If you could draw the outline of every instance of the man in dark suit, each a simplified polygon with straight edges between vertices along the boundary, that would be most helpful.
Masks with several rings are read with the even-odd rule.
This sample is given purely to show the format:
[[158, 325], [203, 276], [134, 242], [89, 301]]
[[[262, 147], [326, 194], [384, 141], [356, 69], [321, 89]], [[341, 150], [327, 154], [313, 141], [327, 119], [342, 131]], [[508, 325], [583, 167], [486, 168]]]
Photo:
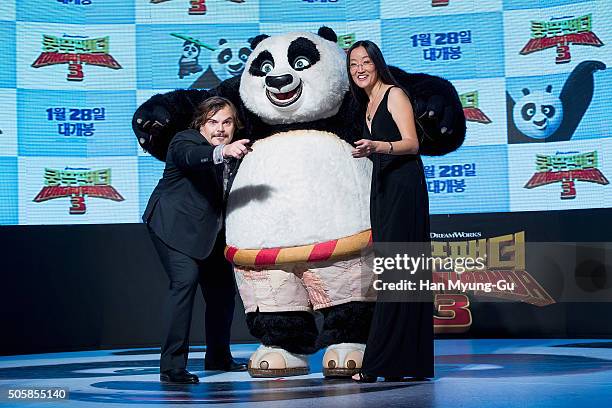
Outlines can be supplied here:
[[240, 126], [235, 109], [229, 100], [214, 96], [205, 101], [198, 107], [192, 129], [179, 132], [172, 140], [169, 146], [163, 175], [151, 196], [143, 216], [162, 264], [170, 280], [170, 290], [164, 313], [164, 336], [161, 349], [160, 370], [160, 381], [172, 383], [198, 383], [198, 377], [186, 370], [189, 342], [189, 335], [194, 298], [199, 283], [206, 303], [205, 323], [206, 339], [205, 370], [244, 371], [247, 365], [234, 362], [230, 352], [230, 331], [234, 308], [235, 288], [232, 266], [224, 257], [225, 236], [224, 229], [225, 190], [232, 176], [230, 163], [240, 159], [249, 151], [246, 138], [231, 143], [235, 131]]

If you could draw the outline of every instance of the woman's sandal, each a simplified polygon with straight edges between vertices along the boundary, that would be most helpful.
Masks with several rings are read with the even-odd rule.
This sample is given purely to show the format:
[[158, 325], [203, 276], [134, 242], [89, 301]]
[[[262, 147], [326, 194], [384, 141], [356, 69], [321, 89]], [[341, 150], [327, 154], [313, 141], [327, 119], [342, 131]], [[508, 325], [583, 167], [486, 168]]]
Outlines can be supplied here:
[[362, 383], [373, 383], [377, 381], [377, 377], [364, 374], [361, 370], [356, 374], [358, 377], [358, 379], [354, 378], [354, 376], [352, 377], [353, 381], [359, 382]]

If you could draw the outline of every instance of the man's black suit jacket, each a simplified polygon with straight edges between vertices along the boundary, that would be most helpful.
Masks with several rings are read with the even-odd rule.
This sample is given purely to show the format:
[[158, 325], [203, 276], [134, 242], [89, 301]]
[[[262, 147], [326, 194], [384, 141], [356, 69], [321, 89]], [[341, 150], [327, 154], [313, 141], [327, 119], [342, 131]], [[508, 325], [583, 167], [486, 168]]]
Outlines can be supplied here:
[[223, 195], [223, 164], [213, 164], [213, 147], [197, 130], [190, 129], [178, 133], [172, 140], [169, 146], [163, 176], [154, 190], [149, 200], [142, 219], [166, 245], [195, 259], [203, 259], [209, 256], [218, 234], [223, 227], [224, 204]]

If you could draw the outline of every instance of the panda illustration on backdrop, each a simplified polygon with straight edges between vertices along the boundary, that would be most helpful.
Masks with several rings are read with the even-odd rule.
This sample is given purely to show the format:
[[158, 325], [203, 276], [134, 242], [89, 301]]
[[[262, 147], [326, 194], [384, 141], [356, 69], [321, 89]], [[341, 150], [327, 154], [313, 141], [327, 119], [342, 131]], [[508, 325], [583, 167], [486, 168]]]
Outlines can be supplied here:
[[224, 80], [241, 75], [244, 70], [245, 65], [248, 58], [251, 53], [250, 42], [252, 38], [247, 41], [221, 38], [215, 50], [211, 56], [210, 65], [208, 68], [190, 87], [196, 89], [205, 89], [215, 87], [219, 85]]
[[183, 43], [183, 47], [181, 56], [179, 59], [179, 71], [178, 75], [181, 80], [186, 76], [200, 72], [204, 69], [202, 67], [199, 63], [199, 58], [201, 50], [201, 46], [199, 44], [187, 40]]
[[544, 90], [523, 88], [521, 97], [515, 101], [508, 91], [507, 94], [508, 136], [509, 143], [549, 142], [566, 141], [571, 139], [590, 104], [594, 93], [594, 72], [606, 69], [606, 65], [599, 61], [583, 61], [571, 72], [558, 96], [554, 93], [552, 85], [547, 85]]
[[218, 46], [214, 54], [211, 66], [221, 80], [236, 76], [240, 76], [244, 70], [246, 62], [251, 53], [250, 43], [247, 41], [228, 40], [223, 38], [218, 41]]
[[[322, 27], [317, 33], [299, 32], [269, 37], [265, 35], [256, 36], [251, 43], [252, 52], [241, 75], [226, 80], [213, 90], [188, 89], [154, 96], [138, 108], [133, 118], [133, 128], [142, 147], [161, 160], [174, 133], [188, 127], [196, 105], [211, 95], [225, 96], [234, 103], [245, 126], [240, 136], [254, 141], [251, 152], [240, 163], [229, 194], [226, 220], [227, 258], [235, 264], [236, 278], [246, 311], [247, 324], [252, 335], [262, 343], [249, 361], [249, 373], [259, 378], [306, 374], [309, 370], [307, 355], [325, 347], [323, 370], [325, 376], [350, 376], [360, 369], [375, 299], [369, 284], [374, 275], [361, 267], [367, 261], [370, 236], [369, 199], [372, 166], [370, 160], [351, 157], [352, 143], [361, 138], [360, 118], [365, 114], [350, 95], [345, 52], [336, 44], [337, 36], [330, 28]], [[453, 86], [443, 79], [423, 74], [410, 74], [392, 67], [393, 76], [411, 93], [416, 117], [425, 117], [419, 129], [422, 154], [441, 155], [457, 149], [465, 137], [465, 119], [459, 98]], [[313, 309], [323, 314], [322, 330], [317, 329]]]

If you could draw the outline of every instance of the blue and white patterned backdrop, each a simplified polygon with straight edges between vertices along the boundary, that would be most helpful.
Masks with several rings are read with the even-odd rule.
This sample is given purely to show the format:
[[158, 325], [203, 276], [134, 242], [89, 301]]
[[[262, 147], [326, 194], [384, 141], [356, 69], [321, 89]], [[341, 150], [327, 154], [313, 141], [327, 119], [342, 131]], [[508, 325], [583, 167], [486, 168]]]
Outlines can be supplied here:
[[[247, 39], [260, 33], [275, 34], [297, 30], [315, 31], [322, 25], [333, 27], [345, 48], [357, 39], [371, 39], [380, 44], [388, 62], [411, 72], [424, 72], [449, 78], [461, 94], [468, 125], [466, 144], [456, 152], [440, 158], [425, 158], [432, 214], [599, 208], [612, 206], [612, 114], [612, 67], [612, 37], [612, 11], [608, 0], [224, 0], [3, 0], [0, 4], [0, 159], [0, 224], [136, 223], [163, 169], [163, 164], [140, 149], [130, 127], [131, 116], [138, 105], [156, 93], [193, 86], [210, 87], [239, 72], [249, 53]], [[586, 92], [588, 81], [579, 78], [577, 86], [564, 88], [571, 73], [584, 61], [594, 72], [594, 93]], [[194, 63], [180, 63], [185, 47], [198, 53]], [[575, 112], [578, 101], [593, 98], [586, 112]], [[573, 117], [573, 126], [556, 130], [563, 117]], [[547, 116], [527, 117], [547, 106]]]

